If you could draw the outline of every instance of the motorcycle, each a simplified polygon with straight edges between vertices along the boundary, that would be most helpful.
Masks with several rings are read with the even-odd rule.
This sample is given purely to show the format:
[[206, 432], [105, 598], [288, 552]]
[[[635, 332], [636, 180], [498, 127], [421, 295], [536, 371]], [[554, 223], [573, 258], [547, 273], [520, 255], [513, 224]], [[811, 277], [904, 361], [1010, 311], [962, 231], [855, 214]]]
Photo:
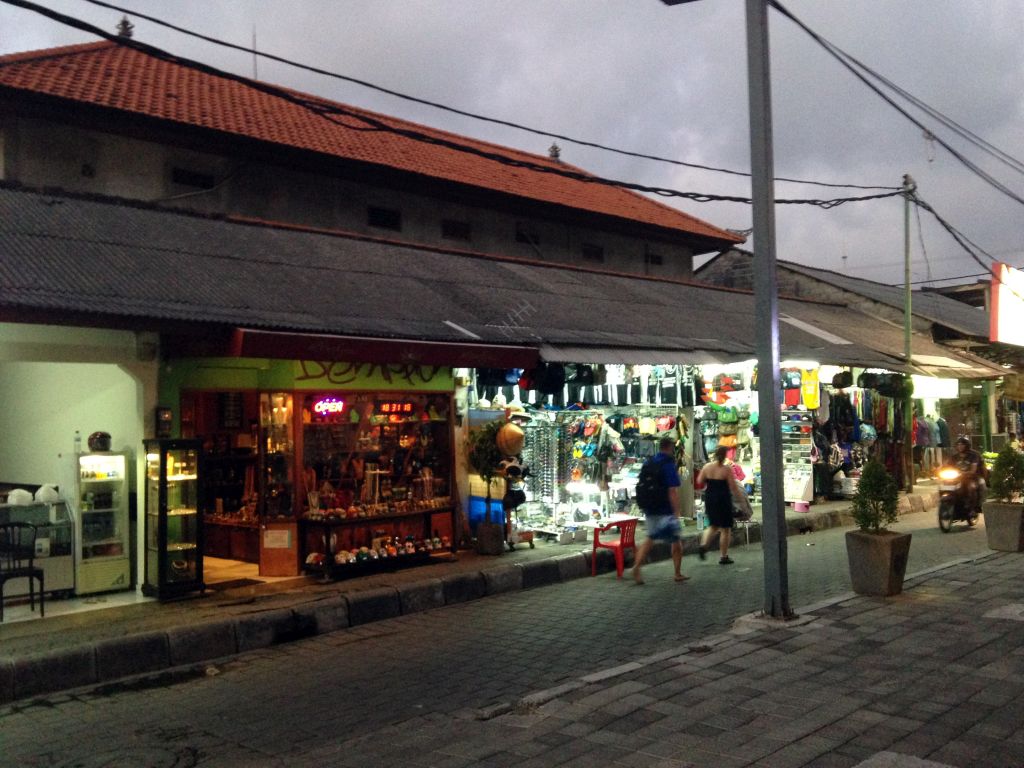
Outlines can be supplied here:
[[953, 467], [943, 467], [938, 473], [939, 502], [938, 519], [940, 530], [945, 533], [949, 533], [955, 521], [965, 521], [970, 526], [975, 526], [978, 516], [976, 494], [970, 483], [970, 478], [958, 469]]

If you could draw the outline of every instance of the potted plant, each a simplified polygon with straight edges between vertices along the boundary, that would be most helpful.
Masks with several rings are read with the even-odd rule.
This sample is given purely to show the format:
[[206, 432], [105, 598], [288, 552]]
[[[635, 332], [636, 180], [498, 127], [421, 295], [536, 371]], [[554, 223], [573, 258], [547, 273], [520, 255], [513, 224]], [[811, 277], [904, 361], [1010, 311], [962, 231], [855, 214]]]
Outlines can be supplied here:
[[1007, 444], [998, 454], [990, 472], [989, 483], [989, 499], [983, 505], [987, 542], [989, 548], [995, 550], [1017, 552], [1024, 550], [1024, 503], [1021, 503], [1021, 497], [1024, 492], [1024, 455]]
[[855, 592], [867, 595], [890, 596], [901, 593], [908, 560], [911, 534], [891, 531], [885, 527], [898, 519], [898, 491], [896, 483], [879, 461], [873, 460], [865, 464], [852, 503], [852, 511], [858, 530], [846, 532], [846, 541], [852, 586]]
[[491, 520], [491, 505], [492, 499], [491, 488], [492, 480], [500, 474], [500, 466], [503, 456], [498, 444], [498, 433], [503, 425], [502, 421], [494, 421], [469, 431], [467, 450], [467, 458], [470, 468], [479, 475], [486, 485], [485, 511], [484, 520], [477, 525], [476, 536], [476, 549], [481, 554], [501, 554], [504, 550], [504, 526]]

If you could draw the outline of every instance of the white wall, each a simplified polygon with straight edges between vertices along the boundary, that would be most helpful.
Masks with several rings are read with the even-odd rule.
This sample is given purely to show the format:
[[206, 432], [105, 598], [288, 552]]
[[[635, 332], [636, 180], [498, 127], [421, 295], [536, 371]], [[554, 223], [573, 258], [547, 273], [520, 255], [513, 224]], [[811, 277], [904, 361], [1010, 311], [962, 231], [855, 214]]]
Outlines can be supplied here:
[[27, 324], [0, 323], [0, 446], [0, 481], [39, 484], [59, 481], [57, 454], [71, 454], [75, 429], [81, 432], [84, 447], [89, 434], [97, 430], [111, 433], [113, 450], [128, 450], [138, 456], [144, 435], [152, 434], [154, 410], [157, 401], [158, 343], [154, 335], [126, 331]]
[[0, 366], [0, 393], [6, 406], [0, 410], [0, 481], [39, 484], [60, 481], [58, 455], [68, 456], [73, 450], [73, 436], [76, 429], [82, 433], [83, 447], [90, 432], [103, 431], [112, 434], [112, 450], [130, 450], [136, 457], [141, 449], [143, 422], [140, 406], [139, 385], [135, 378], [119, 366], [100, 364], [18, 363], [2, 362]]

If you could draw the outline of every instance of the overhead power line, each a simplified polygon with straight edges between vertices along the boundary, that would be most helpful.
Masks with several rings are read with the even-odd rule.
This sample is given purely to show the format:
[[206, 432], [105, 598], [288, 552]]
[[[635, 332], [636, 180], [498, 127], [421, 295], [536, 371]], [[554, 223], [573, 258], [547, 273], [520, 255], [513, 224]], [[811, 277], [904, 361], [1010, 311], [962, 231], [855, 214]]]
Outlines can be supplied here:
[[[409, 128], [399, 128], [373, 116], [313, 97], [301, 96], [292, 91], [231, 73], [130, 38], [115, 35], [84, 21], [25, 0], [0, 0], [6, 4], [32, 11], [61, 23], [153, 57], [224, 79], [233, 81], [301, 107], [346, 130], [386, 132], [419, 142], [429, 144], [480, 157], [508, 166], [561, 176], [585, 183], [598, 184], [699, 202], [731, 202], [751, 205], [751, 198], [682, 191], [595, 176], [573, 170], [511, 157], [497, 152], [487, 151], [445, 138]], [[829, 209], [850, 202], [860, 202], [898, 196], [903, 194], [899, 187], [892, 191], [863, 196], [827, 199], [777, 199], [775, 204], [808, 205]], [[337, 120], [336, 115], [358, 121], [359, 125]]]
[[[910, 201], [920, 208], [931, 214], [935, 219], [972, 258], [982, 269], [988, 269], [997, 261], [995, 257], [970, 240], [967, 236], [960, 232], [939, 215], [932, 206], [922, 199], [915, 192], [909, 196]], [[983, 255], [989, 259], [990, 263], [984, 262], [979, 255]]]
[[[814, 31], [791, 13], [777, 0], [768, 0], [769, 4], [801, 29], [882, 99], [921, 130], [928, 131], [927, 127], [908, 112], [869, 80], [869, 76], [881, 80], [880, 76], [868, 67]], [[1013, 200], [1024, 205], [1024, 198], [986, 172], [955, 149], [946, 142], [929, 131], [934, 140], [962, 164], [991, 186]]]
[[[351, 83], [394, 97], [454, 114], [570, 143], [626, 156], [701, 170], [750, 178], [750, 172], [705, 165], [614, 147], [498, 118], [494, 118], [407, 94], [360, 79], [265, 52], [239, 45], [180, 26], [159, 18], [99, 0], [84, 0], [92, 5], [118, 11], [127, 15], [143, 19], [176, 32], [220, 46], [246, 53], [310, 72]], [[889, 186], [832, 183], [782, 177], [776, 177], [775, 181], [834, 188], [877, 190], [897, 189]]]
[[988, 271], [986, 272], [976, 273], [940, 278], [932, 278], [924, 280], [912, 281], [910, 285], [917, 285], [927, 283], [947, 282], [957, 280], [980, 277], [992, 277], [992, 271]]

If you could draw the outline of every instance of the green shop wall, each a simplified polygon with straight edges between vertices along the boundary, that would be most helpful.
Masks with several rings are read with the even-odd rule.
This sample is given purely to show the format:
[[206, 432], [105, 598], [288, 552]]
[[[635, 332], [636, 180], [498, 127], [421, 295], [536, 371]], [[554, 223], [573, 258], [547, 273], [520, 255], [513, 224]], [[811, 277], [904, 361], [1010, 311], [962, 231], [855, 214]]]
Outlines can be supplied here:
[[158, 389], [160, 406], [171, 408], [173, 413], [173, 434], [180, 435], [180, 395], [183, 390], [252, 390], [275, 391], [310, 390], [454, 392], [453, 368], [445, 366], [424, 366], [412, 364], [387, 364], [303, 361], [248, 358], [189, 358], [169, 360], [161, 367]]

